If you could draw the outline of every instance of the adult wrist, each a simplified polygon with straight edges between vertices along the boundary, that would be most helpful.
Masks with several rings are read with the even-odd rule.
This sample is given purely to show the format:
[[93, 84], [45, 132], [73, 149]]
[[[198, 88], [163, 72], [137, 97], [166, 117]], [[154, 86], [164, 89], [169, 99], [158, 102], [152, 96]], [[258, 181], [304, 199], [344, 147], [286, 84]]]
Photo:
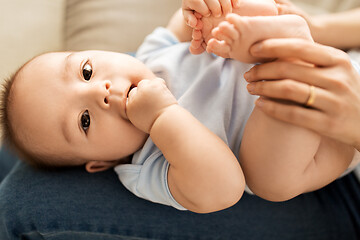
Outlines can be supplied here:
[[309, 17], [306, 19], [312, 36], [315, 42], [321, 43], [323, 42], [323, 38], [326, 37], [324, 32], [326, 29], [326, 24], [322, 18], [323, 17], [313, 16], [311, 17]]
[[354, 146], [357, 151], [360, 152], [360, 142], [357, 142], [356, 146], [355, 144]]

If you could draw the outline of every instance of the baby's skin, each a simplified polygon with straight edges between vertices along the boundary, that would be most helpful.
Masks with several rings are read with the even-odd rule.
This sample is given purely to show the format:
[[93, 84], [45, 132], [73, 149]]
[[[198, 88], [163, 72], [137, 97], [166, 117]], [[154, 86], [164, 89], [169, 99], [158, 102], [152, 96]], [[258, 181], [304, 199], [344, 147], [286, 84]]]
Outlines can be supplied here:
[[247, 63], [253, 63], [266, 61], [268, 59], [253, 57], [249, 51], [252, 45], [260, 41], [271, 38], [301, 38], [313, 41], [311, 35], [310, 31], [306, 22], [302, 17], [295, 15], [289, 15], [257, 17], [244, 17], [234, 14], [228, 14], [226, 17], [226, 21], [221, 22], [217, 27], [213, 29], [211, 33], [213, 37], [207, 43], [207, 51], [225, 58], [230, 58]]
[[250, 47], [257, 42], [270, 38], [286, 38], [290, 37], [307, 39], [313, 41], [308, 27], [304, 19], [295, 15], [289, 15], [277, 16], [277, 9], [273, 0], [263, 0], [259, 1], [247, 0], [240, 1], [240, 7], [232, 9], [233, 14], [228, 14], [219, 18], [212, 16], [201, 18], [200, 29], [193, 29], [193, 39], [191, 43], [190, 50], [193, 54], [199, 54], [205, 51], [212, 53], [225, 58], [232, 58], [246, 63], [250, 63], [266, 61], [266, 59], [253, 57], [249, 52]]
[[[225, 20], [226, 12], [219, 16], [215, 16], [212, 14], [205, 16], [195, 12], [198, 22], [193, 31], [193, 39], [191, 43], [190, 49], [191, 53], [196, 54], [200, 54], [206, 50], [207, 43], [212, 37], [212, 29], [218, 26], [221, 22]], [[277, 15], [278, 11], [275, 2], [272, 0], [239, 0], [236, 5], [230, 10], [231, 12], [241, 16], [270, 16]]]

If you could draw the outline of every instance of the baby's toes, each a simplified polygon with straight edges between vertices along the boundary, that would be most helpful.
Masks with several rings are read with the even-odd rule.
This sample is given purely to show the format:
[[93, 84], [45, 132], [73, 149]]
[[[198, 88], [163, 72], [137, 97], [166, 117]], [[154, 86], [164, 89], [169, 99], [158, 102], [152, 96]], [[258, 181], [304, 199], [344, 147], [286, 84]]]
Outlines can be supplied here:
[[224, 41], [220, 41], [214, 38], [213, 38], [208, 41], [206, 51], [210, 53], [213, 53], [217, 55], [222, 57], [227, 58], [229, 57], [229, 52], [231, 51], [231, 47]]
[[195, 55], [203, 53], [205, 51], [205, 47], [203, 45], [203, 39], [199, 40], [192, 40], [190, 45], [189, 50], [191, 53]]
[[219, 40], [225, 41], [226, 42], [231, 45], [235, 41], [239, 39], [239, 34], [238, 32], [233, 25], [225, 21], [223, 22], [221, 22], [217, 28], [213, 29], [213, 33], [212, 31], [213, 36]]
[[192, 41], [191, 39], [191, 44], [190, 44], [192, 48], [196, 49], [200, 47], [202, 45], [203, 39], [197, 40], [193, 39]]
[[203, 39], [202, 32], [199, 30], [195, 30], [195, 28], [192, 32], [192, 39], [195, 40], [201, 40]]

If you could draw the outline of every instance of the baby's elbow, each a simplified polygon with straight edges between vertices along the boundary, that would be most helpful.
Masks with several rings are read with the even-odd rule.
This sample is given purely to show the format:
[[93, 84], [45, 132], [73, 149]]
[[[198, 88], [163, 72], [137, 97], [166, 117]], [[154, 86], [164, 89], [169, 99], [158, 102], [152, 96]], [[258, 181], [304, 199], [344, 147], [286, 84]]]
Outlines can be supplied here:
[[209, 213], [218, 211], [226, 209], [236, 204], [241, 198], [244, 192], [245, 186], [245, 182], [238, 179], [238, 181], [232, 181], [232, 183], [224, 186], [220, 188], [208, 195], [203, 197], [202, 200], [197, 203], [193, 211], [199, 213]]
[[249, 187], [253, 193], [259, 197], [269, 201], [276, 202], [280, 202], [289, 200], [299, 195], [304, 192], [297, 186], [290, 186], [287, 184], [278, 185], [274, 184], [263, 184], [260, 186], [249, 185]]

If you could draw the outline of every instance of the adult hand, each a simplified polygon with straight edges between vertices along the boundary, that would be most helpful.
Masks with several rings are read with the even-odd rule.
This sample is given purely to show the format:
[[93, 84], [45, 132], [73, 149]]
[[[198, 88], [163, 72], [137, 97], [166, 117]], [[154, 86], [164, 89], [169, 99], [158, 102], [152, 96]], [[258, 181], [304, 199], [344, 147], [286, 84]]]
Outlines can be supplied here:
[[[353, 67], [347, 54], [341, 50], [300, 39], [269, 39], [255, 45], [251, 49], [251, 53], [256, 57], [277, 58], [278, 60], [253, 67], [245, 76], [249, 83], [248, 90], [252, 94], [261, 96], [256, 104], [263, 111], [270, 116], [280, 120], [313, 130], [318, 133], [351, 145], [360, 150], [360, 75]], [[305, 106], [307, 102], [312, 106]], [[314, 86], [313, 90], [310, 86]]]

